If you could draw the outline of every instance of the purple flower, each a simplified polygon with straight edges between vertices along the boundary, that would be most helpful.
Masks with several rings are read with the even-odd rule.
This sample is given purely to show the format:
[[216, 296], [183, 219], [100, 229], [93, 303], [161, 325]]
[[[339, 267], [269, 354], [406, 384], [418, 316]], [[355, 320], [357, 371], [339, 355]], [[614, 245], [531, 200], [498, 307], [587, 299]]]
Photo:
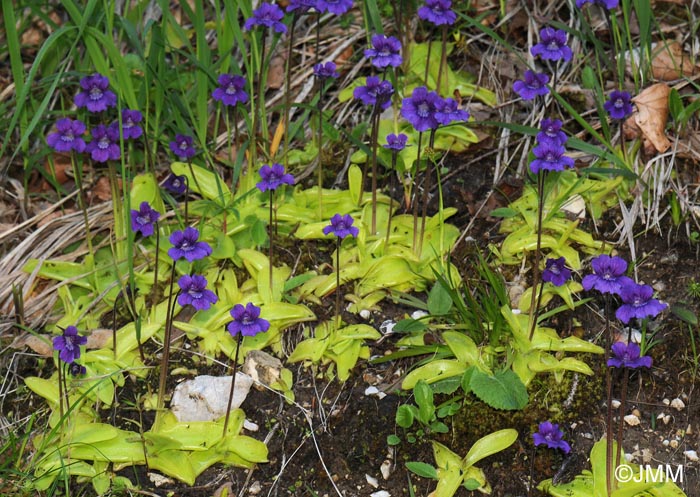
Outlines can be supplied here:
[[565, 257], [561, 257], [559, 258], [548, 258], [545, 264], [545, 268], [542, 274], [542, 282], [549, 282], [558, 287], [564, 285], [571, 276], [571, 271], [566, 266]]
[[617, 319], [626, 324], [633, 318], [642, 319], [648, 317], [655, 317], [668, 306], [660, 302], [656, 299], [652, 299], [653, 291], [652, 286], [646, 285], [642, 285], [634, 283], [622, 286], [620, 293], [623, 304], [617, 309], [616, 314]]
[[538, 96], [543, 96], [549, 93], [549, 90], [546, 85], [549, 82], [550, 78], [546, 73], [536, 73], [530, 70], [525, 70], [524, 79], [515, 81], [513, 88], [516, 93], [524, 100], [531, 100]]
[[356, 238], [359, 233], [359, 229], [357, 227], [353, 226], [354, 220], [349, 214], [344, 215], [336, 214], [331, 219], [329, 225], [323, 228], [323, 233], [326, 235], [333, 234], [339, 238], [342, 239], [349, 235]]
[[568, 454], [571, 449], [570, 445], [565, 441], [563, 439], [563, 434], [558, 424], [553, 424], [549, 421], [546, 421], [539, 424], [538, 431], [533, 434], [533, 437], [535, 446], [543, 445], [543, 444], [552, 449], [559, 449]]
[[180, 134], [176, 134], [175, 140], [169, 143], [170, 150], [182, 160], [186, 160], [190, 159], [194, 156], [196, 152], [193, 143], [193, 138], [189, 136]]
[[166, 179], [163, 185], [168, 191], [174, 194], [182, 194], [186, 191], [187, 187], [186, 179], [185, 175], [179, 176], [171, 172], [169, 176]]
[[168, 251], [168, 255], [175, 261], [184, 258], [190, 262], [204, 258], [212, 253], [211, 247], [205, 242], [198, 241], [199, 233], [197, 229], [188, 226], [184, 231], [177, 230], [171, 234], [170, 239], [172, 246]]
[[81, 365], [76, 362], [71, 362], [69, 368], [69, 372], [73, 377], [80, 376], [86, 374], [86, 367]]
[[247, 303], [245, 307], [241, 304], [236, 304], [230, 311], [233, 321], [227, 325], [227, 329], [232, 336], [240, 334], [244, 336], [254, 336], [260, 333], [266, 332], [270, 328], [270, 323], [266, 320], [259, 317], [261, 309], [252, 303]]
[[131, 223], [132, 231], [137, 232], [141, 232], [142, 236], [147, 237], [151, 236], [154, 231], [154, 226], [160, 216], [159, 212], [151, 208], [148, 202], [145, 201], [140, 204], [139, 210], [131, 209]]
[[364, 50], [364, 56], [373, 59], [372, 64], [379, 69], [383, 69], [389, 66], [394, 67], [399, 67], [402, 63], [402, 58], [400, 54], [401, 50], [401, 43], [397, 38], [392, 36], [388, 37], [382, 34], [376, 34], [372, 36], [372, 48]]
[[332, 62], [327, 62], [325, 63], [320, 63], [313, 66], [313, 72], [315, 77], [320, 79], [337, 78], [340, 76], [336, 69], [336, 64]]
[[439, 125], [435, 114], [442, 108], [443, 104], [442, 100], [436, 92], [432, 91], [429, 92], [426, 87], [421, 86], [414, 89], [411, 97], [403, 99], [401, 111], [401, 115], [412, 124], [417, 131], [422, 132], [431, 129], [436, 129]]
[[284, 12], [276, 4], [272, 4], [268, 2], [263, 2], [258, 8], [253, 11], [253, 16], [247, 19], [244, 25], [244, 29], [248, 31], [249, 30], [256, 26], [263, 26], [272, 28], [279, 33], [287, 33], [287, 27], [281, 21], [284, 16]]
[[540, 42], [535, 45], [530, 49], [533, 56], [539, 56], [544, 60], [557, 61], [562, 60], [566, 62], [570, 61], [572, 57], [572, 52], [567, 43], [567, 33], [563, 30], [558, 30], [551, 27], [545, 27], [540, 32]]
[[81, 78], [80, 85], [83, 91], [79, 92], [75, 98], [75, 103], [77, 107], [84, 107], [91, 112], [100, 112], [105, 110], [109, 107], [115, 107], [117, 100], [116, 95], [108, 89], [109, 85], [108, 78], [98, 73]]
[[353, 0], [317, 0], [316, 9], [321, 13], [329, 12], [335, 15], [340, 15], [344, 14], [352, 8], [353, 4]]
[[47, 135], [47, 143], [56, 151], [61, 152], [70, 152], [72, 149], [81, 154], [85, 150], [86, 146], [85, 142], [82, 136], [85, 132], [86, 128], [85, 124], [79, 120], [74, 120], [67, 118], [61, 118], [56, 123], [57, 132]]
[[540, 129], [541, 131], [537, 134], [536, 139], [538, 143], [553, 142], [563, 146], [567, 142], [568, 138], [566, 134], [562, 130], [561, 132], [562, 122], [558, 119], [552, 119], [546, 118], [542, 120]]
[[259, 172], [262, 180], [255, 185], [262, 192], [269, 190], [273, 191], [283, 184], [292, 185], [294, 184], [294, 179], [292, 175], [288, 173], [285, 173], [284, 166], [278, 163], [274, 163], [271, 167], [268, 165], [263, 165]]
[[213, 99], [219, 101], [228, 106], [234, 106], [239, 103], [246, 103], [249, 99], [248, 95], [244, 89], [246, 84], [245, 78], [239, 75], [221, 74], [218, 78], [218, 83], [219, 87], [214, 90], [212, 94]]
[[317, 0], [290, 0], [285, 12], [295, 12], [299, 14], [303, 14], [307, 12], [312, 8], [317, 9]]
[[402, 133], [398, 134], [390, 134], [386, 136], [387, 144], [382, 146], [395, 152], [398, 152], [402, 150], [406, 147], [407, 139], [408, 139], [407, 135]]
[[572, 168], [574, 165], [574, 160], [564, 155], [567, 150], [561, 145], [552, 141], [546, 141], [548, 142], [540, 143], [532, 149], [535, 158], [530, 164], [530, 168], [533, 174], [538, 174], [539, 170], [557, 171], [561, 171], [567, 168]]
[[369, 76], [366, 80], [366, 85], [358, 87], [354, 89], [353, 94], [354, 98], [361, 100], [366, 105], [384, 110], [390, 106], [391, 102], [391, 97], [394, 91], [392, 84], [386, 80], [381, 80], [376, 76]]
[[418, 13], [419, 18], [432, 23], [437, 26], [446, 24], [451, 26], [456, 20], [456, 13], [451, 8], [452, 0], [426, 0], [425, 5], [419, 8]]
[[103, 125], [99, 125], [91, 130], [92, 137], [92, 141], [86, 145], [85, 151], [90, 154], [92, 159], [97, 162], [105, 162], [109, 160], [116, 160], [120, 158], [121, 154], [121, 150], [117, 142], [119, 141], [119, 134], [118, 130], [111, 126], [109, 128]]
[[[139, 124], [143, 119], [142, 113], [137, 110], [123, 109], [121, 113], [121, 127], [124, 140], [131, 139], [136, 139], [142, 136], [143, 130]], [[119, 125], [115, 122], [114, 125], [118, 135], [119, 132]]]
[[620, 257], [614, 257], [604, 254], [593, 259], [591, 262], [594, 274], [587, 275], [583, 278], [582, 283], [583, 288], [588, 291], [592, 289], [596, 289], [602, 293], [613, 294], [619, 295], [623, 286], [635, 284], [632, 279], [624, 275], [627, 269], [627, 262]]
[[604, 104], [604, 108], [610, 115], [614, 119], [620, 120], [624, 119], [633, 112], [633, 107], [631, 103], [631, 95], [627, 92], [615, 90], [610, 93], [609, 99]]
[[439, 124], [446, 126], [454, 122], [459, 122], [468, 121], [470, 115], [468, 111], [460, 109], [459, 110], [457, 101], [452, 98], [447, 98], [443, 100], [443, 104], [439, 110], [435, 114], [435, 118]]
[[53, 349], [59, 351], [59, 358], [64, 362], [70, 364], [80, 357], [80, 346], [87, 343], [87, 338], [78, 334], [78, 329], [74, 326], [68, 326], [63, 332], [61, 336], [54, 337], [53, 342]]
[[619, 3], [619, 0], [576, 0], [576, 6], [581, 9], [585, 4], [589, 3], [593, 4], [597, 4], [609, 10], [618, 7]]
[[184, 275], [177, 281], [180, 289], [177, 301], [180, 306], [192, 305], [197, 310], [206, 310], [218, 301], [218, 297], [211, 291], [206, 288], [207, 284], [206, 277], [199, 275]]
[[636, 343], [630, 342], [629, 344], [619, 341], [612, 345], [611, 349], [612, 349], [613, 356], [608, 361], [606, 366], [610, 367], [635, 369], [642, 367], [651, 368], [652, 364], [652, 360], [650, 356], [640, 356], [640, 348]]

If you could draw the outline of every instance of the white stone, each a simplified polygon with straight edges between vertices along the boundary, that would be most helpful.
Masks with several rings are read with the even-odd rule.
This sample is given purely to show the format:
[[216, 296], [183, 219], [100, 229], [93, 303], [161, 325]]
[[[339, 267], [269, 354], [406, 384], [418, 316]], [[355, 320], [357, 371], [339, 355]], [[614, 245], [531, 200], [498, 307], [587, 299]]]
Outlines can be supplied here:
[[[199, 421], [213, 421], [225, 415], [231, 387], [232, 376], [215, 377], [206, 375], [202, 375], [190, 380], [183, 382], [176, 387], [171, 403], [171, 410], [180, 422]], [[253, 381], [250, 377], [238, 371], [236, 378], [235, 389], [231, 407], [238, 409], [247, 396]]]
[[371, 315], [370, 311], [366, 309], [362, 309], [359, 313], [360, 317], [361, 317], [366, 320], [370, 320], [369, 319]]
[[686, 406], [684, 402], [679, 398], [676, 398], [671, 401], [670, 405], [674, 408], [679, 411], [683, 410]]
[[259, 426], [255, 423], [249, 420], [245, 419], [243, 424], [243, 428], [248, 431], [252, 432], [256, 432], [259, 430]]
[[166, 484], [170, 485], [175, 483], [174, 480], [164, 476], [157, 473], [150, 473], [149, 471], [148, 476], [150, 481], [157, 487], [159, 487]]
[[678, 448], [679, 444], [679, 441], [674, 439], [675, 440], [671, 440], [669, 444], [671, 448], [675, 449]]
[[392, 471], [392, 461], [391, 461], [387, 459], [385, 460], [384, 460], [380, 467], [380, 471], [382, 475], [382, 477], [386, 480], [388, 480], [391, 475]]
[[699, 459], [697, 452], [694, 450], [686, 450], [688, 451], [684, 451], [684, 455], [685, 455], [687, 459], [693, 462], [697, 462]]
[[668, 398], [664, 398], [662, 401], [663, 404], [667, 406], [670, 405], [670, 400]]
[[370, 494], [370, 497], [391, 497], [391, 495], [388, 491], [382, 490]]
[[636, 426], [640, 424], [640, 420], [639, 417], [633, 414], [628, 415], [624, 416], [624, 420], [628, 425], [632, 426]]
[[420, 310], [416, 310], [411, 314], [411, 318], [415, 320], [418, 320], [424, 317], [428, 316], [428, 313], [424, 311]]
[[611, 404], [612, 408], [617, 409], [620, 407], [621, 403], [619, 400], [612, 400]]
[[242, 369], [243, 372], [251, 377], [254, 382], [258, 382], [264, 385], [269, 386], [273, 384], [280, 379], [281, 373], [283, 366], [282, 362], [277, 358], [263, 351], [257, 350], [251, 350], [246, 356]]
[[389, 335], [393, 333], [393, 329], [396, 324], [396, 322], [392, 320], [386, 320], [381, 323], [379, 327], [379, 331], [384, 335]]
[[664, 446], [668, 447], [670, 443], [668, 439], [664, 439], [662, 443]]
[[248, 490], [248, 493], [252, 495], [256, 495], [260, 493], [262, 490], [262, 486], [260, 482], [256, 481], [251, 484], [251, 485]]
[[368, 484], [374, 488], [378, 488], [379, 484], [377, 479], [367, 474], [365, 474], [366, 480]]

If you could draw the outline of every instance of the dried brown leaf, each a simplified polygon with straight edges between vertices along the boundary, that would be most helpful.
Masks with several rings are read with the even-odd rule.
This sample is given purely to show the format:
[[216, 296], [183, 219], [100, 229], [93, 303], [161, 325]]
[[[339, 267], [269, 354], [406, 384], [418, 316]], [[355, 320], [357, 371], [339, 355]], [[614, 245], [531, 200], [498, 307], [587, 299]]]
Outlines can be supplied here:
[[691, 76], [698, 72], [698, 67], [692, 63], [689, 54], [684, 52], [682, 47], [679, 42], [674, 41], [666, 44], [659, 44], [652, 55], [652, 71], [655, 78], [664, 81], [670, 81], [678, 79], [684, 76]]
[[285, 78], [285, 57], [280, 55], [274, 55], [271, 60], [269, 66], [267, 78], [267, 83], [268, 89], [278, 90], [283, 86]]
[[669, 110], [668, 107], [668, 99], [670, 92], [670, 87], [664, 83], [657, 83], [645, 89], [638, 95], [631, 100], [637, 105], [637, 112], [631, 116], [643, 135], [653, 146], [657, 152], [663, 153], [672, 145], [665, 133], [665, 127], [667, 123]]
[[14, 349], [23, 349], [27, 347], [36, 353], [44, 357], [50, 357], [53, 353], [52, 340], [49, 335], [38, 335], [25, 334], [18, 337], [12, 342], [11, 347]]

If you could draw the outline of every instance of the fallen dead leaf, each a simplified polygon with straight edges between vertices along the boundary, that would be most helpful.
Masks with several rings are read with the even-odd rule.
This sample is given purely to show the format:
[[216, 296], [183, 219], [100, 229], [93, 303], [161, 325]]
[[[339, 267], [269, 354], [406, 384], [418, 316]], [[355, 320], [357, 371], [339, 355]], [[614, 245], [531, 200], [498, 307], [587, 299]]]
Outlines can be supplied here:
[[635, 138], [641, 135], [644, 139], [645, 150], [649, 150], [647, 145], [651, 145], [656, 152], [663, 153], [672, 145], [665, 133], [665, 128], [668, 118], [668, 98], [671, 89], [666, 83], [657, 83], [643, 90], [639, 95], [635, 96], [632, 100], [637, 105], [637, 111], [625, 121], [625, 136]]
[[52, 340], [49, 335], [39, 335], [25, 334], [16, 338], [9, 347], [18, 350], [27, 347], [36, 353], [44, 357], [50, 357], [53, 353]]
[[[97, 200], [104, 202], [111, 200], [112, 196], [112, 192], [110, 183], [109, 178], [105, 176], [100, 176], [97, 181], [90, 191], [91, 198], [93, 203], [96, 199]], [[121, 191], [121, 180], [118, 180], [120, 184], [116, 187]]]
[[105, 347], [111, 347], [113, 339], [113, 330], [101, 328], [91, 331], [87, 338], [86, 349], [99, 349]]
[[668, 43], [659, 43], [652, 54], [652, 71], [655, 78], [664, 81], [670, 81], [678, 79], [684, 76], [691, 76], [698, 72], [698, 67], [692, 63], [689, 54], [684, 52], [680, 43], [676, 41]]
[[285, 79], [285, 57], [281, 55], [274, 55], [269, 64], [267, 79], [267, 83], [268, 89], [272, 89], [276, 90], [281, 88], [283, 86]]

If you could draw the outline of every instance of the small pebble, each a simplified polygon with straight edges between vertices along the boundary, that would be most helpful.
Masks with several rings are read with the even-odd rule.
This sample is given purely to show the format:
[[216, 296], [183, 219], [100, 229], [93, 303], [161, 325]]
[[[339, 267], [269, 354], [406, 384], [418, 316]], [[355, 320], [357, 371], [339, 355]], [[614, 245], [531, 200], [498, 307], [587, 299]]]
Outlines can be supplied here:
[[670, 400], [668, 398], [664, 398], [662, 401], [663, 404], [667, 406], [670, 405]]
[[365, 475], [367, 483], [374, 488], [378, 488], [379, 484], [377, 479], [367, 474]]
[[697, 462], [699, 459], [697, 452], [694, 450], [686, 450], [688, 451], [684, 451], [684, 454], [688, 459], [689, 460], [693, 462]]
[[411, 314], [411, 318], [417, 320], [418, 320], [426, 316], [428, 316], [428, 313], [424, 311], [420, 310], [416, 310]]
[[620, 407], [621, 403], [619, 400], [612, 400], [611, 404], [612, 408], [617, 409]]
[[388, 460], [384, 460], [380, 467], [380, 471], [382, 475], [382, 477], [386, 480], [388, 480], [391, 475], [392, 471], [392, 461]]
[[371, 494], [370, 493], [370, 497], [391, 497], [391, 495], [388, 491], [382, 490], [380, 491], [375, 492]]
[[668, 439], [664, 439], [662, 443], [662, 445], [666, 446], [667, 447], [668, 447], [670, 443]]
[[369, 320], [370, 316], [371, 316], [370, 311], [366, 309], [362, 309], [359, 313], [360, 317], [366, 320]]
[[678, 440], [674, 440], [676, 439], [669, 441], [669, 446], [674, 449], [678, 448], [679, 444]]
[[671, 401], [670, 405], [674, 408], [679, 411], [683, 410], [686, 407], [684, 402], [679, 398], [676, 398]]
[[632, 414], [633, 414], [638, 417], [641, 417], [641, 414], [639, 410], [635, 408], [635, 409], [632, 410]]
[[633, 414], [628, 415], [624, 416], [624, 420], [628, 425], [632, 426], [636, 426], [640, 424], [640, 420], [639, 417]]

